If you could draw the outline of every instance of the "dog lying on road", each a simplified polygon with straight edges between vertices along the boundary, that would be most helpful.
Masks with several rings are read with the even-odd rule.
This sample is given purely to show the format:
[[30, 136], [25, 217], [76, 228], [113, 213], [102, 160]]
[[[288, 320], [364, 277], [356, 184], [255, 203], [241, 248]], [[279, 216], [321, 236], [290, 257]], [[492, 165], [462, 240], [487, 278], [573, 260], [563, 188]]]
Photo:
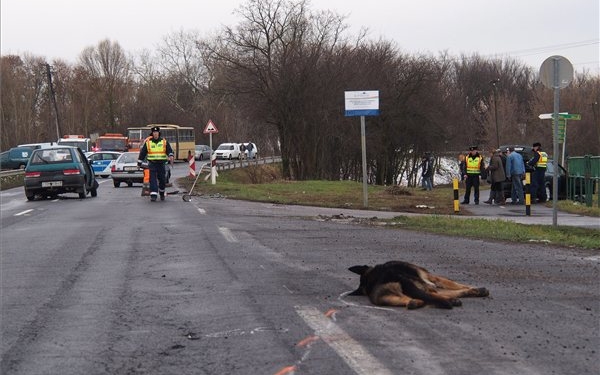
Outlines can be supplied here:
[[478, 288], [458, 283], [449, 279], [432, 274], [425, 269], [416, 265], [400, 261], [392, 261], [372, 267], [364, 265], [349, 267], [350, 271], [360, 275], [360, 286], [349, 295], [367, 295], [373, 304], [387, 306], [405, 306], [409, 309], [416, 309], [428, 304], [441, 308], [451, 309], [456, 306], [461, 306], [462, 302], [457, 298], [466, 297], [485, 297], [489, 295], [489, 291], [485, 288]]

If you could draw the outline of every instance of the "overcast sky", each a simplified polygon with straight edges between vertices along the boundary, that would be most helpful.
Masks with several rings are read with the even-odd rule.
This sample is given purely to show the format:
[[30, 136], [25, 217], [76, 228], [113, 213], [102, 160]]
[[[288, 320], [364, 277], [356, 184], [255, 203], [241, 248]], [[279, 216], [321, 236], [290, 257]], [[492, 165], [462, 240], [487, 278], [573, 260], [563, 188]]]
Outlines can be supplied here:
[[[551, 55], [560, 55], [569, 59], [577, 72], [585, 69], [595, 75], [600, 75], [600, 19], [599, 0], [345, 0], [311, 0], [311, 10], [330, 9], [347, 16], [347, 22], [355, 35], [361, 27], [368, 27], [372, 39], [382, 38], [395, 41], [402, 52], [436, 54], [445, 51], [454, 56], [477, 53], [485, 57], [514, 57], [538, 70], [544, 60]], [[155, 50], [165, 35], [182, 30], [199, 30], [204, 36], [214, 32], [224, 25], [236, 25], [240, 19], [232, 12], [245, 2], [241, 0], [1, 0], [1, 55], [29, 53], [52, 60], [58, 58], [74, 64], [85, 47], [92, 46], [105, 39], [118, 42], [127, 53], [136, 53], [143, 49]]]

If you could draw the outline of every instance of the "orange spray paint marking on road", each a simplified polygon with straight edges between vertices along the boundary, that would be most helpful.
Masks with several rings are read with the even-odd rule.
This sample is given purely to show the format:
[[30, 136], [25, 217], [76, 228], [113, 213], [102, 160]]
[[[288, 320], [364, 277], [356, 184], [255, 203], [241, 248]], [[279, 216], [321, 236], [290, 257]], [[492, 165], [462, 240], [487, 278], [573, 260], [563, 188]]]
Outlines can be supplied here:
[[325, 316], [333, 320], [334, 321], [336, 320], [335, 315], [338, 311], [338, 310], [331, 308], [333, 309], [329, 309], [325, 314]]
[[320, 339], [319, 336], [309, 336], [307, 337], [296, 344], [297, 347], [301, 347], [308, 346], [317, 341]]
[[296, 366], [288, 366], [283, 368], [273, 375], [282, 375], [293, 374], [296, 370]]

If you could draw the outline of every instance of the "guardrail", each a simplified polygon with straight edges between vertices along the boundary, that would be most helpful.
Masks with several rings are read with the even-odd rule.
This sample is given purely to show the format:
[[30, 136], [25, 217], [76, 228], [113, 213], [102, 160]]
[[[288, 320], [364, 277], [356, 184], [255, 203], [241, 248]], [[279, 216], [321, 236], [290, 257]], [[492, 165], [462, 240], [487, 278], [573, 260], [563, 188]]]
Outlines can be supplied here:
[[281, 162], [281, 156], [268, 156], [264, 157], [257, 158], [250, 160], [244, 159], [238, 160], [224, 161], [220, 161], [216, 165], [218, 171], [228, 170], [237, 168], [241, 168], [253, 165], [261, 165], [274, 163]]
[[0, 171], [0, 177], [7, 177], [15, 175], [15, 176], [19, 175], [24, 174], [24, 170], [20, 169], [18, 170], [4, 170]]

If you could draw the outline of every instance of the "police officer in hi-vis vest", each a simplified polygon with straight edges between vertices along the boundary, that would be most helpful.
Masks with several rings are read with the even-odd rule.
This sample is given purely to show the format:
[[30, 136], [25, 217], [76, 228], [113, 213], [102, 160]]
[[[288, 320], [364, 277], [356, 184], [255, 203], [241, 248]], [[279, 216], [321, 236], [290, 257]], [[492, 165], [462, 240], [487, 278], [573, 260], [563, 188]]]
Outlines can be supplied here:
[[541, 202], [545, 202], [547, 199], [545, 184], [545, 174], [547, 166], [548, 156], [545, 152], [541, 150], [541, 143], [537, 142], [533, 144], [532, 152], [533, 150], [533, 157], [528, 161], [528, 165], [534, 169], [533, 176], [530, 187], [531, 203]]
[[150, 196], [152, 202], [156, 201], [159, 194], [161, 200], [165, 200], [165, 187], [166, 183], [165, 178], [165, 164], [168, 160], [172, 164], [174, 156], [172, 148], [168, 141], [161, 137], [160, 128], [154, 126], [151, 130], [151, 137], [148, 137], [141, 148], [138, 157], [138, 166], [141, 166], [143, 160], [147, 160], [150, 173]]
[[479, 203], [479, 191], [481, 171], [485, 170], [485, 165], [483, 157], [478, 152], [478, 146], [471, 146], [469, 149], [469, 154], [466, 156], [461, 173], [463, 178], [466, 182], [466, 190], [462, 204], [469, 204], [470, 198], [471, 188], [474, 188], [474, 201], [477, 206]]

